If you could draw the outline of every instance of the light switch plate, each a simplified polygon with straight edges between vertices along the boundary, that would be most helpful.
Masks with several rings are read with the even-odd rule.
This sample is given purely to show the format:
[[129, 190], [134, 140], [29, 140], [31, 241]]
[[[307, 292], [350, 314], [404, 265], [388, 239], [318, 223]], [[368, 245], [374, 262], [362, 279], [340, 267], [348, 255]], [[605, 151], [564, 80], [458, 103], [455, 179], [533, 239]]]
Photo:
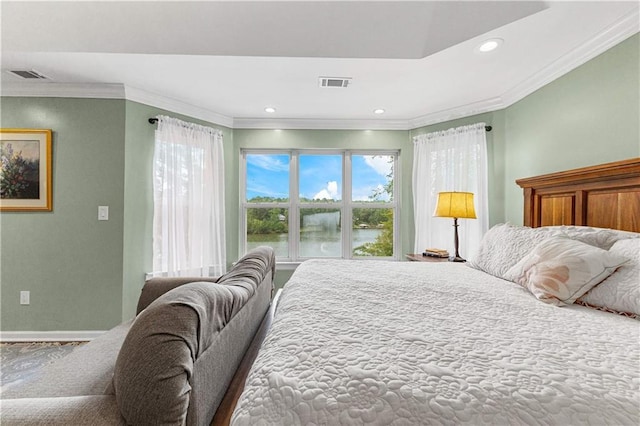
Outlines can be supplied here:
[[105, 221], [109, 220], [109, 206], [98, 206], [98, 220], [103, 221]]
[[20, 291], [20, 304], [23, 305], [29, 305], [30, 303], [30, 291]]

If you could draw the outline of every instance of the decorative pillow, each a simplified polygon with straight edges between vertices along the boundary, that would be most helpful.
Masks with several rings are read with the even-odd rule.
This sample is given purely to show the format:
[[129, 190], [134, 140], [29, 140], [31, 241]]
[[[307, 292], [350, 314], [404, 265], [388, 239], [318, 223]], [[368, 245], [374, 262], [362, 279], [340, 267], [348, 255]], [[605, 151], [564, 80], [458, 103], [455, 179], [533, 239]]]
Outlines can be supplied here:
[[580, 298], [580, 301], [585, 302], [590, 305], [605, 308], [619, 312], [627, 312], [640, 315], [640, 239], [634, 238], [617, 241], [609, 251], [611, 253], [627, 257], [630, 261], [621, 266], [618, 270], [605, 280]]
[[574, 240], [560, 236], [554, 236], [542, 242], [529, 254], [524, 257], [505, 274], [505, 278], [514, 281], [526, 288], [535, 296], [543, 302], [560, 306], [571, 304], [577, 299], [610, 275], [619, 267], [626, 262], [629, 258]]
[[616, 242], [622, 239], [632, 238], [639, 236], [639, 234], [628, 232], [603, 228], [597, 228], [585, 226], [572, 226], [563, 225], [561, 226], [553, 226], [547, 228], [556, 233], [561, 233], [572, 239], [580, 241], [585, 243], [608, 251], [614, 244]]
[[489, 230], [483, 237], [481, 241], [480, 246], [475, 255], [469, 259], [468, 264], [470, 266], [500, 278], [505, 278], [505, 273], [527, 254], [531, 252], [539, 243], [553, 235], [562, 232], [558, 230], [553, 231], [549, 228], [532, 228], [505, 223], [496, 225]]
[[610, 309], [605, 307], [592, 305], [585, 302], [579, 299], [574, 302], [575, 305], [579, 305], [587, 307], [593, 309], [601, 311], [607, 312], [637, 320], [640, 320], [640, 315], [632, 312], [621, 311]]

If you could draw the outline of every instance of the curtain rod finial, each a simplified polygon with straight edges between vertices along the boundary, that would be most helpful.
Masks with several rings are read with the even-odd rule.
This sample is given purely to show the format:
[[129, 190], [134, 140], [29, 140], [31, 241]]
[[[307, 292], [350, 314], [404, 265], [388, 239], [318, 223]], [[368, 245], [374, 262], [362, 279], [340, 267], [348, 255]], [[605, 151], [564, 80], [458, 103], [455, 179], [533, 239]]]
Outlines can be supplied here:
[[150, 124], [156, 124], [158, 121], [158, 119], [156, 118], [149, 118], [148, 121]]
[[485, 130], [488, 131], [488, 132], [492, 130], [492, 126], [488, 125], [486, 127], [485, 125]]

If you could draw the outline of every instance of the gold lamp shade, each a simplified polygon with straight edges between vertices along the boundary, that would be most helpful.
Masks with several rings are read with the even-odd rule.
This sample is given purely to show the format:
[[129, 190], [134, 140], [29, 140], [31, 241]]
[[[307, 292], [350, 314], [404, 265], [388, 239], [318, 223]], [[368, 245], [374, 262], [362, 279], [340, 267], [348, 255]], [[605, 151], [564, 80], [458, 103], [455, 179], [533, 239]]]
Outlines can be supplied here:
[[462, 218], [477, 219], [474, 206], [473, 193], [467, 192], [440, 192], [438, 195], [437, 205], [433, 216], [440, 217]]

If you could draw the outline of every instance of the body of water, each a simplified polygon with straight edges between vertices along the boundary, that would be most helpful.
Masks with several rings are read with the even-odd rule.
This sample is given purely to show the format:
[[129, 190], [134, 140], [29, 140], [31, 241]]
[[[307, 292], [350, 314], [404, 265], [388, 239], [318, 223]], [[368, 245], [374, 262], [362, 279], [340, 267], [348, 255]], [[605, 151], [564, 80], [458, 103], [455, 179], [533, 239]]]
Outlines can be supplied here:
[[[337, 232], [318, 230], [301, 232], [301, 238], [299, 250], [301, 257], [342, 257], [341, 232]], [[248, 236], [247, 250], [263, 245], [270, 246], [274, 248], [277, 257], [288, 257], [288, 233], [282, 234], [253, 234]], [[379, 229], [352, 229], [352, 249], [364, 244], [374, 242], [376, 238], [383, 231]]]

